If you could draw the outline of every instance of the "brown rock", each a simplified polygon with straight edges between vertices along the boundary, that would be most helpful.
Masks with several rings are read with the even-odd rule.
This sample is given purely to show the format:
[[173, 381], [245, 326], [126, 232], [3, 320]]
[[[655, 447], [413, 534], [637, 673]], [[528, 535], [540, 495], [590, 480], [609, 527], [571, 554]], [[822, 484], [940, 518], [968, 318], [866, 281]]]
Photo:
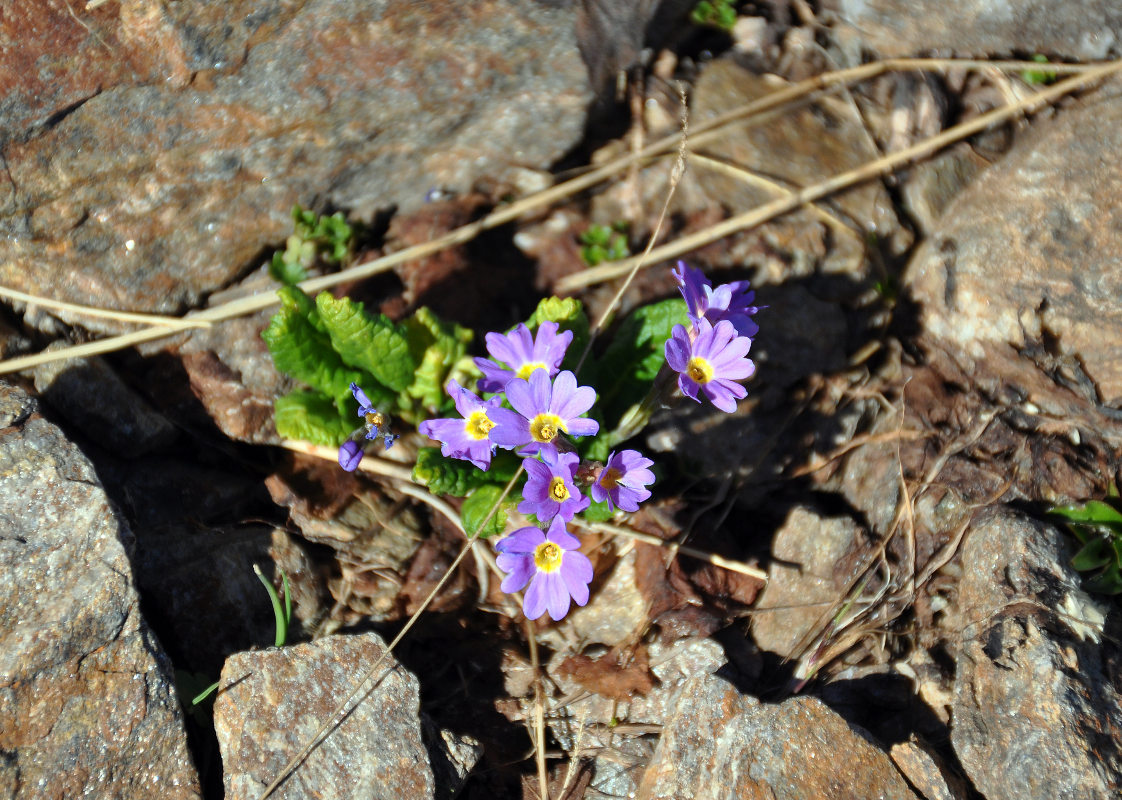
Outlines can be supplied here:
[[754, 638], [759, 647], [786, 657], [797, 656], [796, 645], [814, 626], [833, 603], [840, 601], [845, 587], [836, 585], [833, 576], [834, 567], [853, 546], [857, 533], [857, 525], [848, 517], [826, 518], [806, 508], [799, 507], [792, 510], [786, 521], [776, 534], [772, 548], [773, 562], [769, 569], [769, 580], [755, 609], [752, 628]]
[[865, 732], [850, 725], [816, 698], [796, 697], [776, 706], [762, 705], [714, 675], [692, 679], [682, 690], [675, 714], [667, 721], [653, 760], [645, 774], [637, 796], [642, 800], [668, 799], [713, 800], [720, 798], [794, 800], [803, 798], [840, 799], [868, 798], [910, 800], [917, 798], [886, 755]]
[[1068, 360], [1062, 367], [1073, 384], [1083, 370], [1097, 388], [1098, 400], [1114, 406], [1122, 404], [1122, 311], [1116, 299], [1122, 294], [1122, 271], [1117, 253], [1122, 252], [1122, 215], [1115, 200], [1122, 191], [1122, 168], [1114, 155], [1122, 146], [1122, 101], [1117, 92], [1101, 92], [1051, 121], [1040, 123], [1001, 161], [978, 178], [949, 208], [931, 237], [918, 250], [905, 276], [904, 288], [917, 304], [921, 327], [954, 350], [967, 373], [993, 353], [1004, 354], [1008, 348], [1046, 350]]
[[1117, 657], [1117, 648], [1103, 637], [1104, 615], [1098, 604], [1080, 590], [1076, 574], [1066, 565], [1071, 554], [1055, 528], [1009, 511], [997, 510], [968, 533], [962, 558], [965, 571], [958, 598], [961, 636], [952, 713], [952, 743], [966, 773], [987, 800], [1039, 797], [1117, 798], [1122, 782], [1122, 706], [1106, 660]]
[[1122, 9], [1113, 0], [1086, 0], [1076, 5], [1056, 4], [1043, 7], [1034, 0], [1008, 0], [999, 4], [981, 0], [930, 0], [923, 2], [908, 0], [833, 0], [839, 16], [854, 29], [866, 45], [888, 57], [938, 52], [980, 56], [1033, 53], [1044, 53], [1062, 60], [1100, 60], [1118, 53], [1122, 29]]
[[[227, 659], [215, 705], [215, 727], [222, 753], [226, 798], [257, 798], [266, 784], [278, 775], [289, 758], [301, 750], [384, 652], [384, 644], [374, 633], [360, 636], [335, 636], [288, 648], [237, 654]], [[390, 657], [381, 666], [380, 677], [354, 710], [328, 734], [272, 796], [278, 798], [429, 798], [454, 795], [479, 755], [478, 745], [445, 732], [424, 732], [419, 710], [419, 681]], [[453, 765], [453, 773], [440, 772], [442, 765]]]
[[[112, 72], [103, 82], [96, 66], [109, 57], [80, 27], [70, 32], [83, 42], [79, 61], [100, 77], [96, 88], [87, 79], [63, 81], [49, 108], [86, 100], [33, 137], [26, 128], [6, 146], [0, 182], [0, 283], [34, 293], [113, 308], [177, 312], [230, 282], [291, 230], [290, 207], [321, 199], [368, 219], [377, 209], [418, 207], [433, 186], [464, 192], [483, 174], [502, 180], [504, 170], [552, 163], [580, 137], [590, 92], [572, 31], [573, 9], [523, 0], [417, 4], [344, 0], [310, 0], [292, 11], [278, 3], [222, 3], [194, 12], [198, 5], [133, 1], [119, 4], [118, 49], [164, 59], [137, 77]], [[62, 56], [34, 49], [41, 38], [15, 47], [28, 62]], [[226, 64], [248, 47], [229, 72], [200, 75], [196, 70]], [[47, 77], [23, 79], [21, 91], [34, 93]], [[109, 331], [113, 323], [82, 321], [84, 325]], [[64, 25], [60, 8], [51, 25]], [[43, 110], [26, 106], [32, 119]], [[12, 25], [31, 25], [21, 16]]]

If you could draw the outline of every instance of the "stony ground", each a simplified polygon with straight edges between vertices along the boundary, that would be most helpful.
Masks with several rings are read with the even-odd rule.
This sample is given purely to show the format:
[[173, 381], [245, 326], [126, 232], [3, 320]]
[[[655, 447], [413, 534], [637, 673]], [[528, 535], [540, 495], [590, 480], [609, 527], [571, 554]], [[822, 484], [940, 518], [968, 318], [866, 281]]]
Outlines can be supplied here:
[[[668, 194], [686, 96], [689, 158], [658, 240], [718, 280], [751, 279], [762, 305], [749, 396], [732, 416], [690, 404], [660, 412], [637, 442], [663, 473], [652, 501], [624, 524], [657, 539], [767, 570], [767, 582], [711, 561], [601, 532], [588, 543], [597, 573], [590, 605], [533, 633], [509, 616], [482, 547], [454, 575], [377, 674], [378, 681], [278, 790], [277, 797], [539, 797], [538, 749], [551, 798], [1112, 798], [1122, 792], [1121, 628], [1117, 598], [1089, 592], [1070, 562], [1077, 542], [1046, 514], [1052, 506], [1104, 497], [1117, 488], [1122, 432], [1122, 166], [1122, 82], [1109, 76], [1071, 88], [998, 61], [1037, 54], [1078, 65], [1118, 58], [1122, 12], [1105, 0], [1041, 10], [1033, 3], [847, 1], [744, 4], [729, 35], [684, 21], [692, 3], [544, 3], [516, 0], [415, 4], [345, 0], [236, 0], [203, 8], [189, 2], [36, 0], [0, 17], [0, 286], [44, 298], [114, 310], [176, 315], [276, 289], [262, 265], [291, 231], [291, 205], [345, 213], [359, 232], [355, 264], [420, 245], [667, 136], [669, 156], [632, 166], [392, 270], [336, 287], [397, 318], [422, 305], [481, 333], [525, 319], [543, 295], [572, 292], [598, 317], [621, 282], [581, 263], [578, 236], [592, 224], [627, 223], [632, 253], [645, 246]], [[256, 797], [329, 717], [444, 574], [464, 543], [460, 531], [389, 478], [345, 475], [331, 463], [279, 447], [271, 403], [288, 388], [260, 338], [272, 308], [101, 355], [24, 367], [10, 359], [118, 335], [138, 326], [9, 294], [0, 317], [0, 566], [1, 788], [11, 797]], [[716, 237], [713, 225], [892, 156], [1004, 108], [1003, 119], [776, 217]], [[959, 58], [957, 64], [898, 64], [705, 133], [727, 113], [859, 63], [925, 54]], [[253, 563], [289, 575], [299, 626], [282, 650]], [[644, 268], [622, 298], [623, 311], [675, 294], [667, 255]], [[222, 676], [215, 704], [190, 709], [189, 697]], [[408, 433], [390, 455], [406, 465], [421, 439]], [[1059, 86], [1054, 99], [1027, 107], [1024, 98]]]

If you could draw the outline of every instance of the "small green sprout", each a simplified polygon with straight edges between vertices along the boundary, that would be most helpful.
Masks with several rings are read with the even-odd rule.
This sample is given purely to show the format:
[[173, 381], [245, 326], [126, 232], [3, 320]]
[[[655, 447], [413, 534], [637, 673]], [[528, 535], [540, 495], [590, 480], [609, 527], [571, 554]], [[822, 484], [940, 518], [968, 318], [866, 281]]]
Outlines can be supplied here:
[[[1048, 85], [1054, 83], [1058, 77], [1053, 70], [1039, 69], [1032, 70], [1024, 70], [1020, 73], [1023, 80], [1030, 85]], [[1036, 54], [1030, 59], [1034, 62], [1042, 64], [1049, 64], [1048, 58], [1041, 54]]]
[[616, 222], [611, 226], [593, 225], [578, 237], [582, 245], [581, 252], [581, 259], [589, 266], [596, 266], [605, 261], [622, 260], [630, 255], [627, 239], [627, 222]]
[[700, 0], [690, 14], [690, 20], [697, 25], [716, 28], [728, 32], [732, 30], [736, 22], [737, 16], [734, 0]]
[[333, 265], [342, 264], [349, 260], [353, 243], [353, 230], [340, 212], [327, 216], [319, 216], [313, 211], [303, 209], [297, 204], [292, 211], [295, 232], [287, 238], [285, 250], [274, 253], [270, 266], [270, 274], [274, 279], [286, 284], [295, 284], [307, 278], [309, 270], [318, 259]]
[[1052, 508], [1049, 515], [1064, 523], [1082, 545], [1071, 561], [1073, 568], [1081, 572], [1096, 572], [1084, 582], [1086, 590], [1111, 595], [1122, 594], [1122, 513], [1111, 503], [1094, 500], [1083, 504]]

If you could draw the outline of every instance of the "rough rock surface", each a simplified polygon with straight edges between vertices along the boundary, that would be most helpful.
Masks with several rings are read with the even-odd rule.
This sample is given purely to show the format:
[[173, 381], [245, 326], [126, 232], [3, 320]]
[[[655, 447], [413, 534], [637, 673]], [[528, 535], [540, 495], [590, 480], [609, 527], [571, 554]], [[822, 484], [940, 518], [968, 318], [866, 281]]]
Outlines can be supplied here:
[[1112, 0], [1086, 0], [1077, 4], [1042, 3], [1038, 0], [1006, 0], [997, 4], [986, 0], [832, 0], [839, 15], [868, 46], [885, 56], [903, 56], [936, 51], [963, 56], [975, 56], [1043, 53], [1061, 60], [1102, 60], [1122, 52], [1122, 7]]
[[1039, 797], [1098, 798], [1117, 797], [1122, 785], [1122, 705], [1110, 674], [1109, 660], [1118, 658], [1117, 648], [1103, 637], [1104, 609], [1079, 588], [1079, 577], [1066, 565], [1071, 554], [1055, 528], [1015, 513], [997, 511], [969, 531], [962, 558], [965, 569], [958, 600], [962, 636], [957, 664], [951, 740], [965, 771], [987, 800]]
[[1122, 405], [1122, 310], [1117, 301], [1122, 292], [1122, 214], [1115, 199], [1122, 190], [1122, 167], [1115, 156], [1122, 146], [1122, 98], [1116, 90], [1097, 92], [1080, 105], [1034, 127], [1005, 158], [976, 179], [948, 209], [932, 236], [919, 248], [904, 277], [904, 289], [918, 305], [919, 322], [925, 330], [954, 348], [968, 373], [982, 359], [1005, 344], [1021, 350], [1038, 346], [1067, 360], [1062, 366], [1069, 383], [1076, 383], [1084, 371], [1096, 387], [1099, 402]]
[[836, 584], [833, 574], [834, 566], [853, 546], [857, 533], [857, 525], [848, 517], [824, 517], [808, 509], [799, 507], [792, 510], [783, 526], [776, 532], [772, 547], [773, 562], [769, 570], [769, 580], [755, 609], [752, 629], [753, 637], [760, 648], [788, 657], [796, 655], [795, 647], [830, 607], [841, 599], [845, 587]]
[[[101, 5], [88, 29], [59, 2], [50, 3], [41, 34], [31, 11], [0, 21], [0, 42], [36, 68], [6, 73], [0, 83], [8, 92], [11, 126], [0, 139], [0, 283], [34, 293], [111, 307], [176, 313], [228, 283], [291, 231], [290, 207], [322, 200], [368, 219], [378, 209], [418, 207], [432, 187], [465, 192], [480, 175], [502, 182], [507, 171], [549, 166], [580, 138], [591, 93], [575, 40], [572, 7], [528, 0], [484, 0], [420, 4], [357, 0], [200, 4], [136, 1]], [[89, 71], [69, 69], [71, 53]], [[91, 328], [112, 326], [83, 319]], [[102, 72], [105, 62], [125, 63]]]
[[[286, 648], [236, 654], [226, 661], [214, 710], [216, 731], [223, 759], [227, 799], [256, 798], [292, 756], [304, 747], [385, 650], [383, 641], [374, 633], [358, 636], [327, 637], [314, 642]], [[273, 795], [277, 798], [346, 798], [361, 797], [393, 799], [453, 796], [480, 755], [478, 745], [447, 732], [432, 730], [419, 714], [419, 681], [390, 657], [382, 665], [383, 676], [360, 704], [332, 731]]]
[[681, 691], [674, 715], [667, 720], [653, 760], [644, 776], [637, 796], [642, 800], [677, 798], [696, 800], [716, 800], [722, 798], [793, 800], [800, 798], [879, 798], [883, 800], [915, 800], [916, 796], [887, 756], [864, 731], [853, 727], [817, 699], [806, 697], [793, 698], [778, 705], [762, 705], [717, 676], [693, 677]]
[[39, 413], [37, 403], [20, 389], [0, 384], [0, 560], [6, 573], [0, 584], [0, 749], [6, 754], [0, 767], [0, 784], [15, 798], [69, 797], [198, 798], [198, 780], [187, 749], [179, 702], [173, 687], [171, 666], [141, 617], [126, 548], [132, 547], [132, 534], [108, 500], [88, 459]]

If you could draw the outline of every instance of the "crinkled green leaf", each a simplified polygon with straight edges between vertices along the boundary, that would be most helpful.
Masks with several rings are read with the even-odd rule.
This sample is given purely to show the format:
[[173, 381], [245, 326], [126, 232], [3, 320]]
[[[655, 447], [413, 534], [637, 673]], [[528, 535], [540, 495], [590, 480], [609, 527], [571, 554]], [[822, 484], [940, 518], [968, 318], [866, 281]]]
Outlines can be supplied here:
[[318, 392], [298, 391], [278, 398], [275, 402], [275, 423], [278, 433], [285, 438], [301, 440], [328, 447], [337, 447], [345, 441], [356, 426], [355, 422], [341, 415], [332, 401]]
[[375, 316], [367, 313], [362, 304], [346, 298], [335, 299], [326, 291], [316, 297], [316, 308], [329, 336], [332, 346], [346, 364], [369, 372], [382, 384], [395, 392], [401, 392], [412, 383], [416, 365], [411, 355], [404, 331], [383, 314]]
[[1110, 595], [1115, 595], [1122, 594], [1122, 573], [1116, 565], [1114, 565], [1105, 570], [1100, 574], [1089, 579], [1084, 582], [1084, 588], [1090, 591]]
[[331, 340], [320, 327], [318, 317], [309, 299], [297, 286], [285, 286], [277, 291], [282, 305], [262, 335], [272, 355], [276, 368], [340, 403], [349, 395], [349, 383], [363, 381], [365, 373], [346, 364], [331, 346]]
[[285, 254], [278, 251], [274, 253], [273, 257], [269, 265], [269, 273], [271, 277], [279, 282], [290, 285], [305, 280], [308, 276], [307, 270], [300, 264], [286, 260]]
[[[477, 535], [484, 538], [500, 534], [505, 530], [507, 519], [507, 510], [511, 504], [510, 500], [498, 503], [504, 489], [501, 485], [489, 483], [479, 487], [466, 497], [461, 507], [461, 519], [466, 532], [470, 536]], [[482, 525], [486, 519], [486, 525]]]
[[685, 302], [679, 298], [673, 298], [638, 308], [620, 325], [607, 349], [597, 363], [597, 374], [602, 377], [600, 402], [605, 418], [610, 421], [617, 421], [628, 408], [641, 401], [665, 361], [664, 346], [676, 324], [689, 325]]
[[520, 459], [511, 452], [501, 451], [494, 456], [489, 471], [482, 471], [469, 461], [443, 457], [439, 448], [419, 448], [413, 474], [414, 481], [423, 484], [434, 494], [445, 494], [453, 496], [463, 496], [479, 486], [489, 483], [499, 483], [505, 485], [514, 475], [520, 465]]
[[[588, 342], [589, 336], [589, 321], [580, 301], [573, 298], [548, 297], [541, 300], [526, 324], [532, 331], [536, 331], [543, 321], [557, 322], [559, 331], [572, 331], [573, 339], [562, 362], [562, 368], [571, 370], [575, 368]], [[582, 370], [582, 376], [586, 370]]]
[[412, 475], [414, 480], [424, 485], [434, 494], [444, 494], [454, 496], [463, 496], [472, 490], [490, 481], [489, 475], [468, 461], [447, 458], [441, 455], [439, 448], [420, 448]]
[[405, 391], [408, 397], [419, 400], [423, 408], [432, 414], [453, 409], [455, 404], [443, 388], [453, 369], [465, 356], [473, 337], [472, 331], [456, 324], [443, 321], [426, 307], [421, 307], [401, 325], [405, 333], [411, 357], [417, 365], [412, 382]]

